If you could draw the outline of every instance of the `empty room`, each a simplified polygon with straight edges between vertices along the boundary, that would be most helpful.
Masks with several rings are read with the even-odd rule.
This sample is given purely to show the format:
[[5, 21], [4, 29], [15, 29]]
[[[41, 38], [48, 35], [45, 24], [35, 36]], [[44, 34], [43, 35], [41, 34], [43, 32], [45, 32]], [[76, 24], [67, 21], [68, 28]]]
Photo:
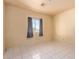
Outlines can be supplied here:
[[3, 34], [3, 58], [6, 59], [75, 59], [75, 0], [4, 0], [3, 3]]

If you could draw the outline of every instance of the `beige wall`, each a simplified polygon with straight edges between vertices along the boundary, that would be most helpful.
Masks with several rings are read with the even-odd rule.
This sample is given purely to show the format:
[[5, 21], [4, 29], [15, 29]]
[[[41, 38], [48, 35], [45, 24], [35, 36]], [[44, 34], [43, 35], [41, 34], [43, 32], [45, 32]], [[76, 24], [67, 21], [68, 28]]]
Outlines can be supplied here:
[[[74, 8], [70, 10], [66, 11], [56, 15], [57, 16], [53, 16], [53, 18], [47, 15], [40, 14], [35, 12], [33, 12], [27, 9], [27, 10], [21, 8], [16, 6], [11, 6], [13, 5], [6, 4], [5, 12], [4, 23], [4, 36], [5, 44], [5, 48], [13, 47], [17, 47], [21, 46], [30, 45], [36, 44], [40, 42], [48, 41], [52, 40], [53, 41], [54, 39], [61, 42], [72, 43], [74, 42]], [[27, 17], [30, 16], [39, 18], [43, 18], [43, 22], [44, 36], [42, 37], [40, 37], [36, 35], [35, 34], [33, 38], [29, 39], [26, 38], [27, 34]]]
[[[3, 28], [4, 33], [3, 31], [4, 36], [3, 34], [4, 37], [3, 38], [3, 51], [5, 51], [5, 25], [4, 27], [5, 24], [4, 20], [3, 23], [4, 21], [3, 26], [4, 30]], [[4, 15], [3, 16], [5, 20], [5, 8], [6, 10], [5, 5], [4, 3], [3, 8], [3, 13]]]
[[74, 9], [74, 8], [67, 11], [65, 11], [55, 16], [54, 16], [53, 20], [54, 18], [54, 25], [55, 35], [55, 39], [58, 41], [69, 43], [73, 43], [74, 41], [74, 34], [75, 26], [74, 25], [75, 21], [75, 17], [74, 19], [75, 15]]
[[[52, 20], [50, 16], [45, 15], [33, 12], [32, 11], [19, 8], [19, 7], [6, 4], [6, 15], [5, 19], [6, 17], [5, 22], [6, 22], [5, 25], [5, 38], [6, 46], [7, 48], [11, 47], [15, 47], [19, 46], [17, 47], [21, 46], [30, 45], [45, 41], [49, 41], [49, 40], [53, 39], [53, 31], [52, 26], [53, 28], [52, 24]], [[36, 35], [34, 35], [34, 37], [30, 39], [27, 39], [27, 17], [30, 16], [39, 18], [43, 18], [44, 36], [42, 37], [40, 37]]]
[[6, 10], [6, 6], [4, 2], [3, 7], [3, 15], [4, 13], [3, 18], [3, 37], [4, 35], [3, 40], [3, 51], [7, 50], [6, 49], [6, 12], [7, 14]]

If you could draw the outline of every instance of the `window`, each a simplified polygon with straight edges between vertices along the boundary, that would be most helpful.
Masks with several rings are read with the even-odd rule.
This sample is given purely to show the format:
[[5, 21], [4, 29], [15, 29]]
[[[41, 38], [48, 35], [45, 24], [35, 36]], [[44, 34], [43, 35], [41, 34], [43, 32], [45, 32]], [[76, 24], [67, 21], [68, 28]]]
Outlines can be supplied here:
[[38, 32], [39, 34], [40, 28], [40, 19], [32, 19], [33, 28], [34, 32]]
[[28, 17], [28, 29], [27, 34], [27, 38], [32, 38], [33, 36], [33, 31], [39, 33], [39, 36], [43, 36], [43, 24], [42, 19], [32, 18], [33, 17]]

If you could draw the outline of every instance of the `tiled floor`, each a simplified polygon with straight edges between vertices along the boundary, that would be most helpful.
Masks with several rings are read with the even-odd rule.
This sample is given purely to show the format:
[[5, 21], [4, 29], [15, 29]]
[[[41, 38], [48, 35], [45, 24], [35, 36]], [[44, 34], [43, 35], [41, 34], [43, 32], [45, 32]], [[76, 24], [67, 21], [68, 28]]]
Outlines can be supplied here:
[[27, 46], [19, 48], [9, 48], [5, 54], [4, 55], [4, 59], [75, 59], [74, 56], [74, 46], [66, 43], [56, 42], [50, 42], [46, 43], [41, 43], [36, 45], [28, 46], [27, 48]]

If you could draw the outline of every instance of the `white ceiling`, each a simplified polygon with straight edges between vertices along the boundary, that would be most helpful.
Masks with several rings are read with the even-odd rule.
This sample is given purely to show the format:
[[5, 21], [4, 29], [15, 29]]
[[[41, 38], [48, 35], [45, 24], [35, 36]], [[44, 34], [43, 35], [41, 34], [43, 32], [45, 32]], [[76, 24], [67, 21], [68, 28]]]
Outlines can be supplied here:
[[[37, 12], [46, 14], [50, 15], [54, 15], [68, 9], [73, 8], [74, 8], [75, 1], [73, 0], [4, 0], [5, 2], [16, 5], [21, 6], [21, 7], [31, 9], [32, 11], [36, 11]], [[41, 3], [45, 3], [45, 6], [41, 6]]]

